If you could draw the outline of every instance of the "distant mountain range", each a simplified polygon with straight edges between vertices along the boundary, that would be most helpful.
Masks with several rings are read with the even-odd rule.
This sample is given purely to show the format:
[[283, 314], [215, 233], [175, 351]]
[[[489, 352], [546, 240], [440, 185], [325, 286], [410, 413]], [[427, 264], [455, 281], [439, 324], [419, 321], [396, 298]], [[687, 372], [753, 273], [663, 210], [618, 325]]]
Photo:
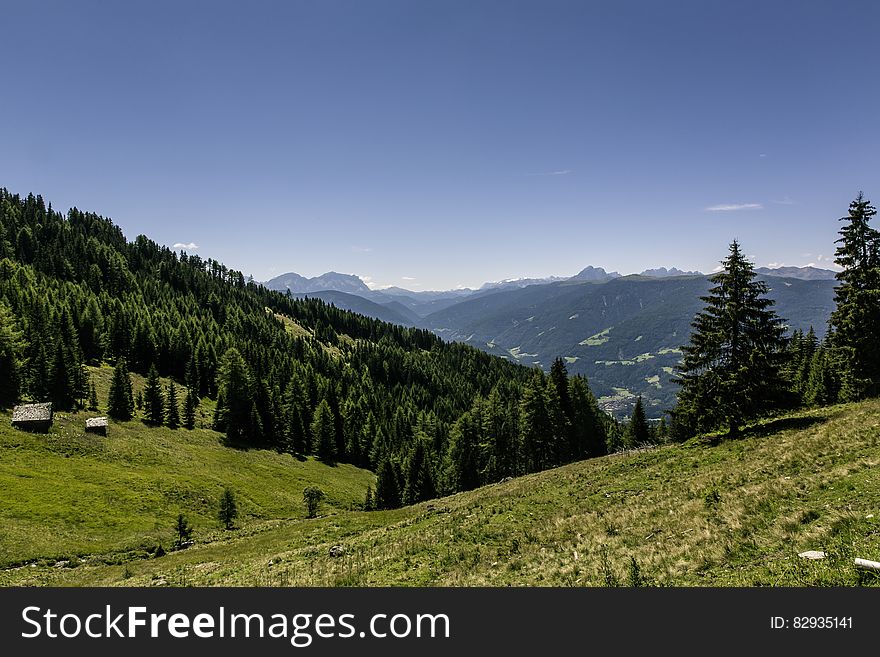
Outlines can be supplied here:
[[792, 278], [796, 278], [802, 280], [836, 280], [836, 272], [831, 270], [823, 269], [810, 266], [804, 267], [782, 267], [771, 269], [764, 267], [756, 268], [755, 272], [768, 276], [772, 276]]
[[[290, 289], [292, 294], [319, 298], [338, 307], [392, 323], [427, 328], [447, 340], [463, 342], [513, 361], [548, 369], [556, 357], [564, 358], [571, 373], [586, 375], [603, 408], [622, 417], [628, 414], [637, 396], [642, 395], [649, 416], [658, 417], [674, 404], [676, 386], [670, 382], [682, 345], [687, 342], [691, 322], [710, 286], [707, 274], [663, 267], [628, 276], [589, 266], [571, 278], [509, 280], [487, 284], [478, 289], [418, 292], [397, 288], [371, 290], [356, 276], [332, 272], [310, 279], [294, 274], [284, 274], [265, 284], [272, 289]], [[757, 270], [770, 287], [777, 313], [786, 320], [791, 330], [813, 328], [821, 338], [834, 305], [835, 272], [811, 267]]]

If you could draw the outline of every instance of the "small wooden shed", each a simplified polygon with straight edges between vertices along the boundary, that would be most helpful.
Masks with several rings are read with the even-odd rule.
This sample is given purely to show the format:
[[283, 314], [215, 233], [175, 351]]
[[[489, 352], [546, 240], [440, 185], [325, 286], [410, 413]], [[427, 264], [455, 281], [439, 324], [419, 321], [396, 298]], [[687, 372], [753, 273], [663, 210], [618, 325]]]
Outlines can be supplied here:
[[91, 433], [106, 436], [108, 428], [108, 421], [107, 417], [88, 418], [85, 423], [85, 429], [86, 433]]
[[53, 419], [52, 402], [24, 404], [13, 407], [12, 426], [18, 429], [32, 432], [43, 433], [47, 433], [52, 424]]

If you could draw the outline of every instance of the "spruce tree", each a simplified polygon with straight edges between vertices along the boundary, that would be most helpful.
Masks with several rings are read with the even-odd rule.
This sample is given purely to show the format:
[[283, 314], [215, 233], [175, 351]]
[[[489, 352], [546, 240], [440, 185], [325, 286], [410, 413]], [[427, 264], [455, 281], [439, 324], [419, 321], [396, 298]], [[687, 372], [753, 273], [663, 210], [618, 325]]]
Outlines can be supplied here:
[[15, 318], [8, 306], [0, 301], [0, 408], [7, 408], [15, 404], [20, 397], [21, 385], [21, 359], [23, 351], [22, 335], [17, 328]]
[[641, 396], [639, 396], [635, 404], [630, 420], [627, 431], [628, 447], [638, 447], [647, 444], [651, 441], [651, 435], [650, 428], [647, 421]]
[[181, 548], [190, 541], [193, 531], [186, 518], [182, 513], [179, 513], [177, 519], [175, 530], [177, 537], [175, 543], [176, 547]]
[[89, 410], [96, 411], [98, 410], [98, 399], [96, 387], [94, 381], [91, 381], [89, 387], [89, 395], [88, 406]]
[[165, 417], [165, 424], [172, 429], [177, 429], [180, 425], [180, 416], [176, 386], [172, 380], [167, 387], [167, 399], [166, 397], [167, 407]]
[[249, 438], [252, 427], [252, 411], [254, 405], [252, 375], [250, 369], [239, 351], [232, 347], [225, 352], [220, 362], [217, 377], [218, 397], [214, 429], [225, 433], [228, 441], [234, 444], [245, 441]]
[[363, 507], [364, 511], [371, 511], [375, 509], [375, 501], [372, 486], [369, 484], [366, 493]]
[[230, 488], [226, 487], [220, 497], [218, 513], [218, 518], [223, 525], [225, 529], [230, 530], [234, 527], [234, 523], [235, 519], [238, 515], [237, 503], [234, 494]]
[[323, 461], [327, 463], [334, 463], [336, 459], [336, 441], [334, 417], [329, 404], [325, 399], [320, 402], [315, 410], [311, 425], [312, 445], [313, 452]]
[[75, 390], [77, 375], [74, 369], [75, 365], [72, 361], [71, 355], [59, 339], [56, 345], [50, 380], [50, 393], [49, 397], [55, 409], [60, 410], [72, 410], [76, 399]]
[[188, 388], [184, 402], [183, 419], [183, 426], [187, 429], [191, 430], [195, 428], [196, 420], [196, 410], [198, 402], [194, 388]]
[[781, 373], [786, 344], [783, 323], [771, 308], [773, 302], [765, 296], [769, 289], [767, 284], [758, 280], [752, 266], [741, 252], [738, 242], [734, 239], [727, 258], [722, 262], [723, 270], [709, 279], [714, 285], [707, 296], [701, 298], [706, 307], [696, 315], [689, 344], [683, 347], [683, 361], [677, 368], [676, 382], [681, 385], [676, 408], [673, 414], [680, 426], [689, 432], [711, 430], [722, 426], [727, 428], [730, 436], [735, 436], [744, 422], [780, 404], [785, 387]]
[[835, 262], [844, 269], [836, 275], [839, 285], [835, 291], [836, 308], [832, 314], [829, 323], [837, 368], [841, 373], [841, 400], [846, 401], [880, 393], [880, 233], [868, 224], [877, 211], [861, 192], [850, 205], [848, 215], [839, 220], [847, 223], [840, 229]]
[[403, 499], [404, 504], [413, 504], [434, 498], [437, 494], [431, 470], [428, 453], [424, 439], [416, 438], [406, 463]]
[[165, 400], [158, 372], [153, 364], [150, 368], [144, 389], [145, 419], [146, 422], [154, 425], [160, 425], [163, 423], [165, 414]]
[[387, 458], [382, 461], [379, 467], [377, 475], [376, 500], [376, 507], [379, 509], [393, 509], [401, 506], [401, 497], [399, 479], [397, 470], [392, 462]]
[[572, 403], [573, 414], [572, 429], [575, 448], [572, 456], [573, 460], [604, 455], [607, 451], [605, 423], [601, 420], [605, 414], [599, 407], [596, 399], [590, 390], [585, 378], [581, 376], [574, 376], [569, 379], [570, 396]]
[[120, 357], [117, 361], [114, 370], [113, 377], [111, 381], [108, 400], [108, 415], [116, 420], [125, 421], [133, 419], [134, 407], [131, 381], [127, 366], [125, 359]]

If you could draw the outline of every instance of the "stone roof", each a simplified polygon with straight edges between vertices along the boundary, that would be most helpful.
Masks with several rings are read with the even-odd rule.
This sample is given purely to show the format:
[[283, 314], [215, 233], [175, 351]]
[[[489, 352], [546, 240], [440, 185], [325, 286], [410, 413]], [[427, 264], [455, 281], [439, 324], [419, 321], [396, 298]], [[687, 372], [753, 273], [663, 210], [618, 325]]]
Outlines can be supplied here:
[[46, 402], [44, 403], [22, 404], [14, 408], [13, 413], [12, 422], [39, 422], [52, 420], [52, 402]]
[[86, 428], [104, 427], [108, 426], [108, 421], [107, 417], [96, 417], [87, 419], [85, 424]]

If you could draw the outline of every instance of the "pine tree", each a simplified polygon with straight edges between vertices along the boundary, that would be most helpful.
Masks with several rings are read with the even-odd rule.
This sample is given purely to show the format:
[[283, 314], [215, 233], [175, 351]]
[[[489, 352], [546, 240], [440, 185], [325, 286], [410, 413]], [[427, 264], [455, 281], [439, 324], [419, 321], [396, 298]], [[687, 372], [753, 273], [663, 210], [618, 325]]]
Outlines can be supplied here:
[[196, 420], [196, 410], [198, 402], [194, 388], [188, 388], [184, 402], [183, 419], [183, 426], [187, 429], [191, 430], [195, 428]]
[[151, 365], [144, 389], [145, 417], [146, 422], [157, 426], [163, 424], [165, 413], [165, 401], [160, 379], [155, 365]]
[[310, 426], [312, 437], [313, 452], [323, 461], [327, 463], [334, 463], [336, 459], [336, 439], [334, 418], [329, 404], [325, 399], [320, 402], [315, 410], [312, 422]]
[[376, 509], [375, 502], [372, 486], [369, 484], [366, 493], [363, 507], [364, 511], [371, 511]]
[[880, 393], [880, 233], [868, 224], [877, 211], [861, 192], [850, 205], [848, 215], [839, 219], [847, 224], [840, 230], [835, 262], [844, 269], [835, 276], [841, 284], [836, 288], [835, 301], [837, 305], [830, 319], [831, 341], [837, 352], [835, 359], [841, 372], [841, 395], [842, 402]]
[[230, 530], [234, 527], [234, 522], [238, 514], [238, 509], [234, 494], [231, 489], [227, 487], [223, 492], [220, 499], [218, 513], [218, 518], [223, 525], [225, 529]]
[[573, 460], [604, 455], [607, 451], [606, 432], [605, 425], [602, 419], [606, 414], [599, 408], [596, 398], [590, 390], [585, 378], [581, 376], [574, 376], [569, 379], [570, 396], [573, 412], [572, 429], [575, 448], [572, 456]]
[[132, 419], [134, 411], [131, 380], [128, 371], [126, 362], [124, 358], [119, 358], [116, 363], [112, 380], [111, 381], [108, 400], [108, 415], [116, 420], [125, 421]]
[[809, 368], [809, 372], [804, 394], [804, 402], [811, 406], [823, 406], [837, 402], [838, 392], [836, 378], [830, 362], [828, 351], [824, 348], [819, 348], [813, 355]]
[[638, 447], [647, 444], [651, 442], [651, 435], [650, 428], [647, 421], [641, 396], [639, 396], [634, 407], [627, 430], [627, 439], [628, 447]]
[[734, 437], [744, 422], [780, 404], [784, 388], [781, 372], [784, 357], [785, 341], [782, 320], [776, 316], [771, 307], [773, 302], [764, 296], [769, 289], [766, 283], [756, 280], [753, 267], [741, 253], [738, 241], [733, 241], [729, 255], [722, 263], [724, 269], [709, 280], [715, 285], [702, 300], [707, 306], [695, 316], [690, 343], [683, 347], [683, 361], [677, 368], [676, 382], [682, 385], [673, 415], [684, 433], [709, 430], [724, 425]]
[[252, 423], [252, 411], [254, 403], [252, 377], [250, 369], [239, 351], [231, 347], [225, 353], [220, 363], [217, 376], [218, 398], [215, 420], [215, 430], [225, 432], [228, 441], [234, 444], [248, 440]]
[[20, 397], [21, 385], [21, 359], [23, 352], [22, 334], [18, 331], [15, 318], [8, 306], [0, 301], [0, 408], [7, 408], [15, 404]]
[[56, 343], [55, 355], [52, 366], [50, 382], [50, 393], [49, 397], [55, 409], [60, 410], [72, 410], [76, 400], [75, 391], [77, 376], [70, 354], [60, 340]]
[[182, 513], [179, 513], [177, 519], [175, 530], [177, 537], [175, 543], [176, 547], [181, 548], [190, 541], [193, 531], [186, 518]]
[[431, 470], [428, 453], [425, 444], [425, 440], [417, 438], [414, 443], [406, 463], [403, 499], [404, 504], [413, 504], [434, 498], [437, 494]]
[[94, 381], [91, 381], [89, 387], [89, 392], [88, 409], [94, 411], [98, 411], [98, 399], [96, 387]]
[[166, 397], [167, 407], [165, 417], [165, 424], [172, 429], [177, 429], [180, 425], [180, 415], [178, 403], [176, 386], [172, 380], [167, 387], [167, 399]]
[[386, 458], [382, 462], [379, 467], [377, 475], [376, 500], [376, 507], [379, 509], [393, 509], [401, 506], [401, 499], [399, 479], [397, 471], [394, 465], [390, 460]]

